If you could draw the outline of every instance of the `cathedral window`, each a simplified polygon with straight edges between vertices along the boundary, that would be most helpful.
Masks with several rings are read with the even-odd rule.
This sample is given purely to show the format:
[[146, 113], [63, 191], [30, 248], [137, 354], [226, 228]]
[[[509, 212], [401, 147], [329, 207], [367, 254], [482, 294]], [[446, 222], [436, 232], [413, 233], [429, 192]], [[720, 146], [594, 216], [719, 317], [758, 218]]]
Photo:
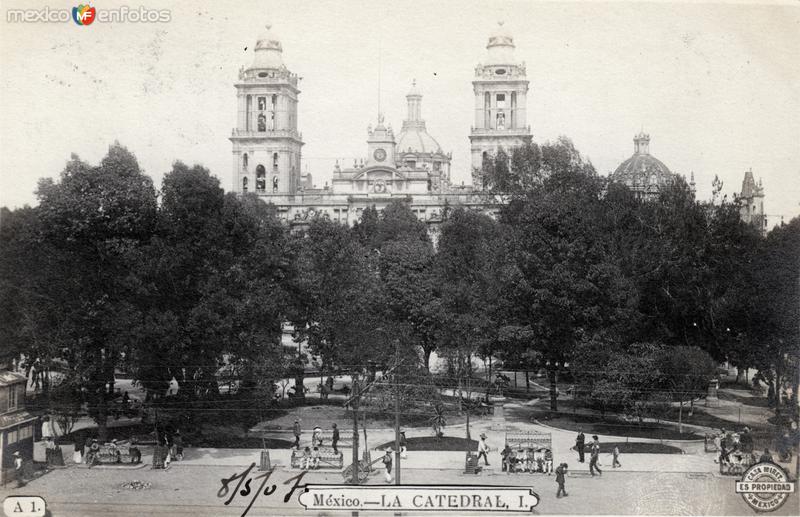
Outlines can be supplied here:
[[277, 170], [278, 168], [278, 153], [276, 152], [274, 153], [273, 154], [273, 166], [272, 164], [273, 170]]
[[505, 104], [505, 94], [497, 94], [496, 97], [496, 107], [499, 109], [503, 109], [506, 107]]
[[496, 128], [500, 130], [506, 129], [505, 128], [505, 115], [503, 112], [499, 112], [496, 116]]
[[264, 97], [258, 97], [258, 111], [265, 111], [266, 107], [266, 98]]
[[437, 161], [435, 161], [433, 165], [433, 170], [436, 171], [440, 171], [441, 169], [441, 162]]
[[242, 162], [243, 170], [246, 171], [247, 171], [248, 167], [248, 154], [246, 153], [244, 153], [242, 158]]
[[242, 191], [243, 193], [247, 193], [248, 191], [248, 178], [246, 177], [245, 176], [242, 180]]
[[512, 91], [510, 102], [510, 118], [509, 127], [516, 127], [517, 113], [516, 114], [517, 106], [517, 93]]
[[266, 187], [266, 174], [265, 167], [260, 163], [256, 168], [256, 192], [264, 192]]
[[259, 113], [258, 116], [258, 131], [261, 132], [265, 132], [266, 130], [266, 118], [264, 114], [265, 113]]

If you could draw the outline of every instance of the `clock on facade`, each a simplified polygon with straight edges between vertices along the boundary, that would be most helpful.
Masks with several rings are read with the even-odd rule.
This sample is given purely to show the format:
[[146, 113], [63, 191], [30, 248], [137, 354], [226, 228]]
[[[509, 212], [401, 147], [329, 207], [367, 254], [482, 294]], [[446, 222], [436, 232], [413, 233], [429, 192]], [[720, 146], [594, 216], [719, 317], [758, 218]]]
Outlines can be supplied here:
[[387, 155], [385, 150], [381, 148], [379, 148], [374, 151], [373, 155], [376, 160], [380, 162], [385, 160]]

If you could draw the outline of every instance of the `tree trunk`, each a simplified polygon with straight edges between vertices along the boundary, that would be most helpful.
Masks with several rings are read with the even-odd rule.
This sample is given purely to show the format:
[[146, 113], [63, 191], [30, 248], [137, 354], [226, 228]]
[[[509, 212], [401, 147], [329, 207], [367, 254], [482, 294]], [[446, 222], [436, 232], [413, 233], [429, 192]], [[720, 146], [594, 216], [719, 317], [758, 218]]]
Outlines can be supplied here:
[[679, 408], [679, 434], [681, 434], [681, 436], [683, 432], [682, 421], [682, 417], [683, 401], [681, 397]]
[[556, 412], [557, 410], [557, 368], [554, 362], [548, 365], [548, 377], [550, 385], [549, 387], [550, 395], [550, 410]]
[[689, 417], [693, 416], [693, 405], [694, 397], [690, 398], [690, 407], [688, 415]]
[[489, 401], [489, 397], [491, 388], [492, 378], [492, 367], [491, 354], [488, 359], [488, 379], [485, 399], [488, 404]]
[[352, 476], [350, 482], [352, 484], [358, 484], [358, 452], [359, 447], [358, 424], [358, 381], [354, 375], [352, 379], [353, 391], [353, 397], [351, 405], [353, 418], [353, 436], [352, 459]]
[[430, 373], [430, 358], [433, 351], [433, 347], [427, 347], [423, 346], [423, 351], [424, 367], [425, 365], [426, 372]]
[[526, 388], [526, 393], [529, 393], [530, 391], [530, 383], [529, 372], [526, 368], [525, 374]]

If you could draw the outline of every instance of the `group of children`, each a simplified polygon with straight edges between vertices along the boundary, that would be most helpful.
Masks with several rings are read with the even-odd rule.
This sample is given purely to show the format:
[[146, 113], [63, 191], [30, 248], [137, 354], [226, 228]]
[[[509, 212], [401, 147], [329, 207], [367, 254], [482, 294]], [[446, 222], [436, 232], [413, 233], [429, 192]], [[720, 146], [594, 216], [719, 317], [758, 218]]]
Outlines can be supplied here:
[[552, 474], [553, 470], [553, 457], [552, 452], [549, 448], [527, 449], [520, 449], [514, 450], [507, 444], [505, 448], [501, 453], [503, 461], [502, 470], [509, 473], [514, 472], [534, 472]]

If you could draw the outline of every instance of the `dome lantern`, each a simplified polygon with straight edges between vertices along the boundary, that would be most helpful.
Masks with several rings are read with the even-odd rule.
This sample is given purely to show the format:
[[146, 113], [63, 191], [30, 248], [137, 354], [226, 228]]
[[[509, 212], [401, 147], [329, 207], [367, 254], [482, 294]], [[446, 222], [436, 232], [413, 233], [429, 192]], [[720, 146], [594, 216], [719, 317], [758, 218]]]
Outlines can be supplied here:
[[285, 67], [282, 58], [282, 45], [278, 37], [271, 31], [271, 25], [267, 24], [265, 32], [261, 34], [256, 43], [254, 51], [255, 57], [250, 69], [280, 69]]

